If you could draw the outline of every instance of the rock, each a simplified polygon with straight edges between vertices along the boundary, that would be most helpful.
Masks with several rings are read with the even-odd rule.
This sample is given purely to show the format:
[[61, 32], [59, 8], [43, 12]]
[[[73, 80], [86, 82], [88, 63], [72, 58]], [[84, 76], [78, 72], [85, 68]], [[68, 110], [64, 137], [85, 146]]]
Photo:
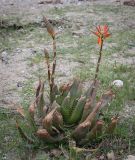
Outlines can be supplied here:
[[39, 4], [49, 4], [53, 3], [53, 0], [44, 0], [46, 1], [41, 1], [37, 3]]
[[102, 154], [99, 158], [99, 160], [104, 160], [105, 158], [104, 154], [103, 156]]
[[109, 152], [108, 151], [107, 156], [108, 160], [115, 160], [115, 156], [113, 151]]
[[114, 80], [112, 83], [112, 85], [118, 88], [122, 88], [123, 86], [123, 81], [121, 80]]
[[42, 0], [44, 1], [39, 1], [38, 4], [55, 4], [60, 3], [61, 5], [62, 1], [60, 0]]
[[73, 31], [72, 34], [74, 36], [76, 36], [80, 37], [84, 35], [84, 31], [83, 30], [79, 30], [77, 31]]
[[5, 51], [4, 50], [1, 54], [1, 57], [0, 58], [2, 61], [3, 62], [6, 64], [8, 63], [8, 53]]
[[23, 83], [19, 81], [18, 83], [17, 81], [17, 87], [23, 87], [24, 84]]
[[59, 149], [52, 149], [50, 153], [50, 156], [55, 157], [59, 157], [62, 153], [63, 152]]
[[37, 51], [32, 49], [32, 51], [31, 51], [34, 56], [37, 52]]
[[135, 156], [131, 155], [129, 155], [126, 160], [135, 160]]
[[135, 0], [127, 0], [129, 1], [124, 1], [123, 4], [126, 5], [131, 6], [135, 6]]

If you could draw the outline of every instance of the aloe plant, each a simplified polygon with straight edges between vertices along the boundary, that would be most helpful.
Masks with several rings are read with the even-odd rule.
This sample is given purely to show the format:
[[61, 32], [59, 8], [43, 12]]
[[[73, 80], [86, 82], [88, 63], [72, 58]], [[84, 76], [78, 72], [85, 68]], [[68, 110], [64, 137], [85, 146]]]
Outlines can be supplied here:
[[[53, 62], [52, 67], [50, 62], [49, 53], [46, 49], [44, 50], [46, 63], [48, 70], [48, 81], [50, 89], [49, 92], [50, 100], [49, 104], [46, 104], [46, 99], [44, 99], [44, 81], [39, 80], [39, 84], [36, 90], [36, 94], [35, 99], [32, 103], [28, 109], [28, 113], [30, 118], [31, 123], [29, 123], [31, 127], [36, 126], [33, 131], [33, 135], [39, 139], [45, 142], [50, 143], [55, 143], [63, 141], [68, 141], [67, 136], [75, 140], [78, 145], [86, 144], [91, 142], [90, 141], [100, 136], [105, 133], [108, 134], [112, 134], [115, 128], [118, 121], [118, 117], [113, 117], [110, 124], [106, 125], [103, 119], [101, 119], [99, 114], [101, 110], [105, 107], [111, 102], [115, 95], [111, 87], [97, 100], [97, 90], [99, 86], [98, 75], [100, 65], [102, 49], [104, 36], [98, 27], [98, 33], [99, 31], [98, 37], [101, 40], [100, 53], [97, 65], [96, 70], [95, 76], [91, 86], [89, 86], [85, 92], [83, 89], [82, 84], [80, 80], [76, 79], [69, 83], [62, 85], [58, 87], [54, 81], [56, 65], [56, 33], [53, 27], [48, 20], [44, 17], [45, 24], [48, 32], [52, 38], [53, 42]], [[17, 127], [20, 134], [23, 139], [29, 143], [35, 143], [35, 141], [30, 139], [24, 132], [17, 121]], [[108, 29], [106, 28], [108, 34]]]

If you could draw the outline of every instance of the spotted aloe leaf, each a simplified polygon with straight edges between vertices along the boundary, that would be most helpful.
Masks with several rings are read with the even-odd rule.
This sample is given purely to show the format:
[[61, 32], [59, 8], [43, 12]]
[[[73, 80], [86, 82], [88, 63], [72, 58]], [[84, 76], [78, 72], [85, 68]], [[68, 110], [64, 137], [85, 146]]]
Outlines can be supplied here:
[[[68, 93], [72, 85], [71, 83], [66, 83], [68, 84], [64, 84], [60, 86], [59, 90], [62, 96], [65, 92]], [[66, 96], [67, 96], [67, 95], [66, 94]]]
[[32, 103], [29, 107], [28, 111], [29, 111], [30, 116], [34, 121], [35, 108], [35, 103]]
[[72, 84], [70, 90], [70, 96], [74, 98], [77, 96], [78, 86], [79, 88], [80, 82], [78, 79], [75, 79]]
[[54, 109], [49, 113], [48, 113], [42, 121], [43, 127], [44, 128], [51, 134], [53, 135], [54, 133], [54, 131], [52, 127], [53, 127], [53, 115], [56, 110], [56, 108]]
[[82, 116], [82, 111], [83, 113], [84, 106], [86, 102], [86, 98], [85, 97], [81, 97], [78, 101], [77, 105], [76, 106], [73, 111], [69, 121], [70, 124], [78, 123], [80, 120]]
[[53, 124], [57, 129], [61, 130], [63, 126], [63, 118], [61, 114], [61, 113], [56, 110], [53, 115]]
[[99, 86], [99, 82], [97, 80], [96, 83], [93, 82], [86, 92], [85, 95], [87, 99], [87, 101], [84, 107], [83, 113], [81, 121], [82, 123], [90, 113], [92, 110], [93, 109], [96, 98], [96, 94], [98, 86]]
[[20, 134], [22, 139], [30, 144], [33, 144], [35, 142], [27, 136], [25, 132], [24, 134], [24, 132], [17, 121], [16, 122], [16, 126], [19, 132], [19, 134]]
[[91, 130], [87, 133], [86, 138], [81, 141], [80, 144], [82, 145], [83, 144], [87, 144], [89, 142], [94, 140], [98, 137], [102, 135], [102, 133], [104, 122], [103, 120], [98, 120], [92, 129], [93, 130]]
[[56, 137], [55, 138], [51, 136], [47, 130], [45, 129], [39, 129], [36, 133], [36, 134], [38, 137], [46, 142], [51, 143], [59, 142], [59, 141], [63, 140], [63, 137], [62, 136]]
[[102, 96], [95, 106], [92, 111], [88, 116], [85, 121], [81, 123], [77, 126], [73, 132], [73, 136], [76, 140], [83, 139], [81, 138], [85, 137], [89, 130], [91, 126], [92, 122], [93, 121], [95, 117], [98, 113], [100, 110], [100, 109], [104, 107], [108, 104], [109, 100], [111, 101], [114, 97], [114, 92], [113, 94], [112, 90], [107, 91], [105, 94], [102, 95]]
[[116, 116], [112, 118], [110, 124], [108, 124], [108, 126], [106, 130], [106, 133], [111, 134], [113, 134], [116, 127], [118, 123], [119, 119], [119, 118], [120, 117]]
[[36, 89], [36, 99], [38, 97], [41, 89], [41, 85], [42, 83], [40, 79], [39, 78], [39, 83]]
[[69, 93], [71, 86], [71, 84], [69, 83], [65, 84], [64, 84], [60, 86], [59, 91], [59, 95], [56, 95], [56, 100], [59, 105], [62, 105], [62, 103], [64, 99]]
[[38, 110], [39, 117], [42, 117], [43, 115], [43, 109], [45, 104], [44, 97], [44, 82], [41, 82], [41, 86], [39, 92], [39, 93], [36, 99], [36, 103]]
[[69, 116], [68, 121], [70, 121], [70, 118], [72, 114], [72, 113], [74, 110], [78, 102], [78, 99], [81, 97], [82, 93], [82, 85], [78, 79], [74, 79], [74, 80], [71, 86], [69, 93], [70, 97], [70, 101], [69, 110], [70, 117]]
[[62, 115], [65, 122], [68, 122], [68, 120], [70, 116], [70, 104], [71, 100], [70, 102], [70, 96], [66, 96], [68, 97], [64, 97], [66, 98], [64, 99], [60, 109]]
[[23, 108], [24, 107], [18, 107], [17, 109], [17, 113], [19, 113], [24, 119], [26, 117], [25, 112]]
[[86, 91], [84, 95], [87, 97], [85, 98], [90, 98], [91, 97], [94, 90], [96, 89], [96, 91], [99, 84], [99, 82], [97, 81], [94, 82], [93, 80], [90, 85]]

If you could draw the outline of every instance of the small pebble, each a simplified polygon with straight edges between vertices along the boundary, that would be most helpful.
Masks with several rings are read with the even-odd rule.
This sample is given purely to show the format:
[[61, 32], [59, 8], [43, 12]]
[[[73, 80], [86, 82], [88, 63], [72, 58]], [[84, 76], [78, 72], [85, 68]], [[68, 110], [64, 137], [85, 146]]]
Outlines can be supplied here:
[[21, 82], [17, 82], [17, 87], [22, 87], [23, 85], [23, 83]]
[[108, 151], [107, 156], [108, 160], [115, 160], [115, 156], [113, 151], [109, 152]]
[[3, 62], [6, 64], [8, 64], [8, 53], [5, 51], [4, 50], [1, 54], [1, 57], [0, 58], [2, 61]]

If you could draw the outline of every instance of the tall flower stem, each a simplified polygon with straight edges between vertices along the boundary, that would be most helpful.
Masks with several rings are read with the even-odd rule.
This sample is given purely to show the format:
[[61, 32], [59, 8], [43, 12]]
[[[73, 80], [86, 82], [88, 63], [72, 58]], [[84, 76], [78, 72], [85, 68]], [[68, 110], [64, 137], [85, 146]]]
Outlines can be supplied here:
[[48, 49], [44, 49], [44, 52], [47, 66], [48, 73], [48, 77], [49, 87], [51, 83], [51, 70], [50, 63], [49, 58], [50, 60], [49, 54], [47, 50]]
[[96, 27], [96, 31], [93, 31], [91, 32], [99, 38], [97, 39], [98, 41], [99, 46], [100, 44], [99, 56], [96, 68], [94, 80], [93, 86], [92, 90], [91, 95], [92, 96], [96, 87], [98, 75], [99, 73], [100, 65], [102, 56], [102, 52], [104, 39], [108, 38], [110, 36], [109, 29], [107, 25], [101, 26], [100, 25]]
[[48, 72], [48, 79], [50, 90], [50, 99], [52, 103], [53, 101], [53, 97], [52, 99], [54, 92], [53, 94], [54, 90], [55, 82], [54, 81], [55, 75], [56, 61], [56, 40], [54, 36], [53, 41], [53, 59], [52, 70], [51, 68], [49, 58], [49, 54], [47, 50], [45, 48], [44, 51], [45, 56]]
[[56, 40], [54, 35], [53, 40], [53, 59], [52, 70], [50, 80], [50, 98], [51, 104], [53, 102], [54, 98], [54, 92], [53, 94], [54, 90], [55, 84], [54, 80], [55, 76], [56, 62]]
[[56, 40], [54, 36], [53, 41], [53, 61], [52, 72], [51, 77], [52, 87], [54, 84], [54, 78], [55, 74], [56, 62]]
[[98, 77], [99, 70], [102, 56], [103, 42], [103, 38], [101, 38], [101, 43], [100, 47], [99, 56], [97, 64], [96, 69], [94, 80], [94, 84], [95, 84]]
[[99, 53], [99, 56], [96, 68], [94, 79], [93, 87], [91, 92], [91, 96], [93, 96], [94, 91], [96, 87], [97, 80], [100, 67], [101, 60], [102, 56], [103, 42], [103, 37], [101, 37], [101, 41]]
[[55, 38], [56, 34], [55, 30], [52, 25], [45, 16], [44, 18], [43, 16], [43, 19], [46, 25], [47, 30], [53, 40], [53, 59], [52, 70], [51, 72], [49, 60], [49, 55], [46, 51], [45, 49], [45, 52], [46, 58], [48, 69], [48, 78], [50, 89], [50, 99], [52, 103], [53, 99], [53, 97], [52, 99], [54, 93], [53, 92], [54, 86], [55, 88], [54, 78], [55, 74], [56, 62], [56, 36]]

